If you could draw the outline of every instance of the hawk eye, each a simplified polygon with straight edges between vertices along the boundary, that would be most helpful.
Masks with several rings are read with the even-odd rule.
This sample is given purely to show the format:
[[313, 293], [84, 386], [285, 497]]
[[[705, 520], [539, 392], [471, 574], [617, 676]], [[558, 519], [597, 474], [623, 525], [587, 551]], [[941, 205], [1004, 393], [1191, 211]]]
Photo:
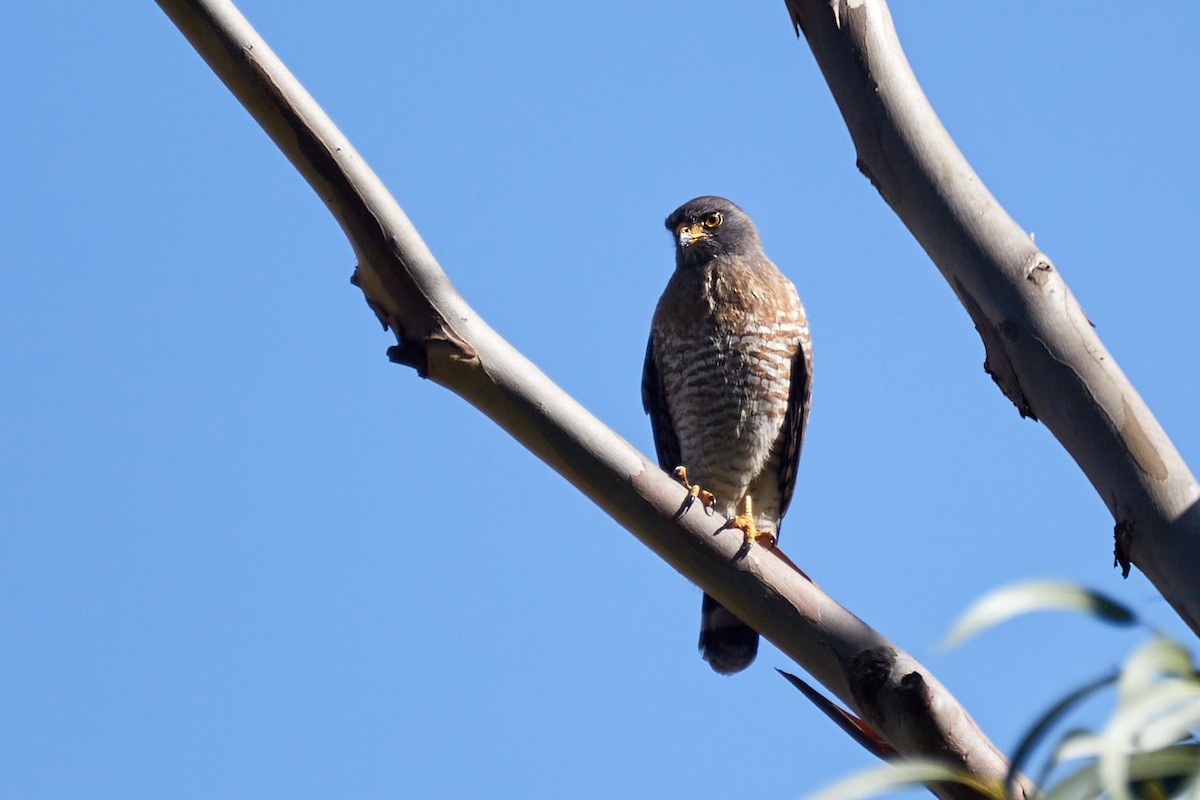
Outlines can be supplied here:
[[715, 228], [721, 225], [723, 221], [723, 215], [719, 212], [712, 212], [705, 217], [702, 224], [707, 228]]

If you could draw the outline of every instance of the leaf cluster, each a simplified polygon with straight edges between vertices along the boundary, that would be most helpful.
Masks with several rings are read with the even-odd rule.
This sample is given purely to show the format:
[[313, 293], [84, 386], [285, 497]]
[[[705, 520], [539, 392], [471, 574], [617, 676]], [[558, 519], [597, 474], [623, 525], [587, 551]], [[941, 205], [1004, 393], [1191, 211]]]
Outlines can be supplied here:
[[[1149, 628], [1150, 637], [1131, 653], [1119, 669], [1068, 692], [1032, 724], [1015, 749], [1006, 786], [986, 786], [964, 769], [931, 759], [903, 759], [850, 776], [813, 795], [810, 800], [850, 800], [922, 785], [955, 784], [1001, 800], [1014, 796], [1018, 775], [1033, 765], [1042, 800], [1169, 800], [1182, 797], [1200, 798], [1200, 674], [1191, 655], [1181, 643]], [[1029, 581], [992, 591], [963, 612], [941, 645], [950, 648], [1005, 620], [1033, 611], [1070, 610], [1116, 625], [1143, 625], [1130, 609], [1104, 595], [1073, 584], [1051, 581]], [[1082, 703], [1105, 691], [1113, 695], [1112, 713], [1099, 729], [1068, 726], [1068, 718]], [[1047, 752], [1039, 764], [1031, 763], [1036, 752]]]

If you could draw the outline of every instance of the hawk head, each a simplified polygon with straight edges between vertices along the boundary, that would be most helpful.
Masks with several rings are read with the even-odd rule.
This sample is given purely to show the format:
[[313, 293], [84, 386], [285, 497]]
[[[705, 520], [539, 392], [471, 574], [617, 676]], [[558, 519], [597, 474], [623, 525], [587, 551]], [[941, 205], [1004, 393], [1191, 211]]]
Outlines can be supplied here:
[[691, 200], [679, 207], [664, 222], [675, 239], [677, 266], [704, 264], [715, 257], [726, 255], [753, 255], [761, 252], [761, 242], [755, 225], [742, 209], [729, 200], [714, 196], [703, 196]]

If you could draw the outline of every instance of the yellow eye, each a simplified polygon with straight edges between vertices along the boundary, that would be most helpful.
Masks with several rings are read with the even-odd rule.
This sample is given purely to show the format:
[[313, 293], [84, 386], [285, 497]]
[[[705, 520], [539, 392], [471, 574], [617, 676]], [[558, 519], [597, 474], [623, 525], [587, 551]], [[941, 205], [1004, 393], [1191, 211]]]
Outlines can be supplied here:
[[723, 215], [719, 212], [713, 212], [707, 215], [703, 221], [703, 225], [707, 228], [715, 228], [721, 225], [723, 221]]

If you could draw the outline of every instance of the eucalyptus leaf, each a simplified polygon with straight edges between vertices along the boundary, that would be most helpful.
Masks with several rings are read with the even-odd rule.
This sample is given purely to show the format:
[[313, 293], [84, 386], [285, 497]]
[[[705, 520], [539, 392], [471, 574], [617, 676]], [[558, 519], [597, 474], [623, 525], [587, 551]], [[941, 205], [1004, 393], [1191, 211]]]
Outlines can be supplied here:
[[1063, 610], [1080, 612], [1114, 624], [1127, 625], [1137, 622], [1136, 615], [1127, 607], [1099, 593], [1069, 582], [1044, 580], [1031, 580], [1001, 588], [984, 595], [959, 617], [939, 647], [948, 650], [984, 630], [1021, 614], [1037, 611]]
[[907, 759], [861, 771], [842, 779], [810, 796], [807, 800], [856, 800], [936, 782], [948, 782], [966, 785], [982, 793], [999, 799], [1003, 796], [1000, 787], [987, 786], [969, 773], [952, 767], [942, 762], [926, 759]]
[[1192, 677], [1196, 673], [1188, 652], [1179, 642], [1163, 637], [1155, 637], [1139, 647], [1127, 658], [1118, 682], [1118, 692], [1122, 702], [1127, 702], [1146, 690], [1161, 678], [1169, 676], [1180, 677]]

